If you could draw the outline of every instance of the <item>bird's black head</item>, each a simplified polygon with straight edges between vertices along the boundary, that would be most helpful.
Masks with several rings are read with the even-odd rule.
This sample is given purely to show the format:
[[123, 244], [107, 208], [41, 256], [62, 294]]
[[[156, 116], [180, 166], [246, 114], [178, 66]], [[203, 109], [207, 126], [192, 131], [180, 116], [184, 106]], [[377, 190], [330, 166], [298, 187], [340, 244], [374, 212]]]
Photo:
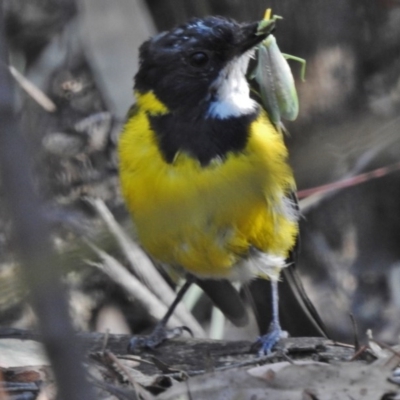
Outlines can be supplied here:
[[[251, 50], [271, 32], [272, 26], [267, 32], [260, 34], [257, 22], [246, 24], [240, 24], [232, 20], [221, 17], [208, 17], [201, 19], [194, 19], [168, 32], [164, 32], [145, 42], [140, 49], [140, 67], [135, 79], [135, 89], [140, 92], [154, 91], [155, 95], [174, 113], [183, 113], [187, 115], [190, 110], [203, 113], [210, 113], [221, 118], [241, 112], [237, 107], [243, 107], [242, 111], [255, 106], [248, 95], [248, 87], [245, 76]], [[237, 106], [238, 100], [242, 104]]]

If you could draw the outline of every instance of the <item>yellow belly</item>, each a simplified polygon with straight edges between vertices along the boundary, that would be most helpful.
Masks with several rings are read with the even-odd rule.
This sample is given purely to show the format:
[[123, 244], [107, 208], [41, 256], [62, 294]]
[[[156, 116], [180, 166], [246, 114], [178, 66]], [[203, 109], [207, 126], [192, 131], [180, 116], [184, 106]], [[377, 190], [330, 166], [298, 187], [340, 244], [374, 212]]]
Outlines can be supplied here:
[[233, 266], [246, 256], [252, 246], [269, 254], [285, 257], [294, 245], [297, 232], [297, 223], [289, 214], [283, 200], [284, 195], [294, 188], [292, 173], [286, 162], [287, 153], [280, 133], [276, 131], [265, 116], [261, 116], [250, 126], [250, 136], [245, 150], [239, 154], [230, 154], [224, 161], [216, 160], [206, 167], [202, 167], [196, 160], [185, 154], [179, 154], [172, 164], [165, 163], [157, 148], [157, 143], [144, 112], [139, 112], [127, 122], [119, 143], [120, 175], [123, 195], [136, 227], [140, 242], [146, 251], [161, 262], [182, 267], [199, 276], [228, 277]]

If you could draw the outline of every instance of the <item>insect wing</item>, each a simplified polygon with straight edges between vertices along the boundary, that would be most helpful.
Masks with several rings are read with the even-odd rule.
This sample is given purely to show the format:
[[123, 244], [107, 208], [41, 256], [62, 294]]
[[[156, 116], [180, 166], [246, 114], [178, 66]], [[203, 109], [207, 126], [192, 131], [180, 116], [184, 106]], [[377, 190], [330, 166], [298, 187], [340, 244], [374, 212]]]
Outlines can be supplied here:
[[262, 102], [272, 122], [276, 125], [280, 124], [281, 116], [280, 109], [276, 93], [276, 81], [274, 78], [274, 72], [272, 68], [272, 64], [270, 58], [270, 53], [265, 45], [261, 44], [258, 50], [258, 65], [255, 77], [256, 80], [259, 85]]
[[258, 55], [259, 59], [256, 79], [260, 86], [261, 97], [264, 105], [273, 123], [279, 123], [282, 118], [292, 121], [297, 118], [299, 110], [298, 98], [292, 73], [290, 68], [284, 56], [281, 52], [277, 44], [274, 36], [270, 35], [259, 47]]

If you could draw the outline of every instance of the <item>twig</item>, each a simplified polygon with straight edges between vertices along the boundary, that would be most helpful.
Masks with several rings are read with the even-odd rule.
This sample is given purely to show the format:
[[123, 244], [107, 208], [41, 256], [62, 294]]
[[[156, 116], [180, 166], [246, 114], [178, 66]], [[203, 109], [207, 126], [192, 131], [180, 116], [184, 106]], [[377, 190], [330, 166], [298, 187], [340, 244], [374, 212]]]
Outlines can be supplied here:
[[[167, 307], [133, 275], [113, 257], [105, 252], [89, 241], [87, 239], [86, 242], [101, 259], [103, 263], [98, 263], [87, 260], [87, 264], [94, 266], [100, 269], [108, 275], [112, 279], [120, 285], [131, 295], [145, 305], [151, 315], [158, 320], [162, 318], [167, 311]], [[181, 323], [173, 315], [168, 326], [175, 326]]]
[[144, 359], [137, 356], [129, 355], [121, 355], [120, 354], [119, 359], [122, 359], [130, 361], [135, 361], [141, 363], [143, 363], [154, 366], [154, 362], [147, 360]]
[[349, 314], [351, 321], [353, 330], [354, 340], [354, 344], [355, 352], [357, 352], [360, 348], [360, 344], [358, 332], [357, 325], [353, 314], [351, 313]]
[[140, 390], [136, 382], [133, 378], [131, 374], [129, 372], [125, 367], [111, 351], [107, 350], [104, 353], [106, 357], [107, 357], [123, 372], [130, 383], [134, 389], [137, 396], [138, 396], [138, 393]]
[[357, 359], [363, 354], [370, 349], [368, 347], [367, 345], [363, 345], [357, 350], [351, 358], [350, 361], [353, 361]]
[[[353, 186], [362, 183], [371, 179], [378, 178], [398, 170], [398, 162], [387, 167], [379, 168], [373, 171], [358, 175], [379, 153], [390, 146], [396, 141], [398, 140], [398, 135], [393, 135], [385, 140], [380, 139], [380, 142], [375, 146], [364, 153], [355, 164], [352, 170], [347, 174], [340, 181], [310, 189], [303, 190], [298, 192], [299, 198], [302, 198], [299, 203], [300, 208], [303, 213], [308, 212], [311, 208], [316, 206], [320, 202], [336, 193], [339, 190], [343, 188]], [[397, 117], [381, 127], [375, 134], [377, 137], [381, 138], [384, 131], [391, 128], [396, 127], [399, 123], [400, 117]]]
[[134, 391], [136, 398], [146, 400], [151, 400], [154, 398], [138, 384], [130, 372], [111, 351], [107, 350], [106, 349], [101, 360], [104, 365], [108, 368], [115, 372], [126, 381], [127, 379]]
[[48, 112], [56, 112], [56, 106], [52, 100], [35, 85], [26, 78], [20, 73], [12, 66], [8, 66], [9, 70], [14, 78], [25, 92], [31, 97], [42, 107]]
[[388, 345], [384, 343], [371, 338], [370, 341], [374, 342], [375, 343], [381, 347], [387, 350], [392, 353], [392, 357], [387, 361], [385, 365], [391, 365], [393, 361], [393, 358], [397, 359], [397, 365], [400, 361], [400, 353]]
[[338, 189], [341, 189], [354, 186], [368, 181], [372, 179], [380, 178], [389, 174], [400, 170], [400, 161], [387, 166], [383, 167], [347, 178], [334, 182], [308, 189], [301, 190], [296, 193], [300, 199], [306, 198], [308, 199], [313, 196], [320, 195], [320, 196]]

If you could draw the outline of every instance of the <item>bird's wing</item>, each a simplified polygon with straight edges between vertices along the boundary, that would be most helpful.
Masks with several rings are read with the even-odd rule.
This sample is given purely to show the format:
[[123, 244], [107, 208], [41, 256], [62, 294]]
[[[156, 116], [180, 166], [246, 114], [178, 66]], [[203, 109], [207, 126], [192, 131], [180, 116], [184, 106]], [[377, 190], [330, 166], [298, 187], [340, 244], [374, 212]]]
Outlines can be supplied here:
[[[300, 238], [298, 237], [295, 245], [291, 252], [287, 261], [288, 266], [282, 270], [281, 277], [278, 285], [280, 321], [283, 329], [289, 332], [291, 336], [297, 337], [308, 336], [328, 336], [327, 331], [323, 322], [317, 311], [306, 293], [295, 265], [297, 255], [299, 251]], [[271, 293], [271, 286], [269, 282], [264, 279], [258, 278], [249, 283], [248, 287], [260, 332], [266, 332], [272, 318], [272, 314], [270, 305]], [[288, 196], [299, 213], [297, 194], [293, 191]]]
[[[299, 246], [299, 237], [295, 246], [291, 252], [288, 261], [288, 266], [282, 270], [282, 275], [278, 285], [279, 295], [279, 307], [281, 324], [283, 329], [288, 331], [293, 337], [310, 336], [328, 336], [325, 326], [317, 311], [307, 295], [295, 266], [295, 261]], [[246, 324], [248, 319], [247, 311], [242, 298], [231, 282], [224, 280], [202, 280], [198, 279], [197, 283], [229, 320], [238, 327]], [[266, 332], [272, 319], [271, 300], [271, 286], [269, 281], [261, 278], [256, 278], [248, 284], [246, 289], [255, 313], [261, 335]], [[295, 192], [291, 192], [288, 196], [298, 212], [298, 200]]]

